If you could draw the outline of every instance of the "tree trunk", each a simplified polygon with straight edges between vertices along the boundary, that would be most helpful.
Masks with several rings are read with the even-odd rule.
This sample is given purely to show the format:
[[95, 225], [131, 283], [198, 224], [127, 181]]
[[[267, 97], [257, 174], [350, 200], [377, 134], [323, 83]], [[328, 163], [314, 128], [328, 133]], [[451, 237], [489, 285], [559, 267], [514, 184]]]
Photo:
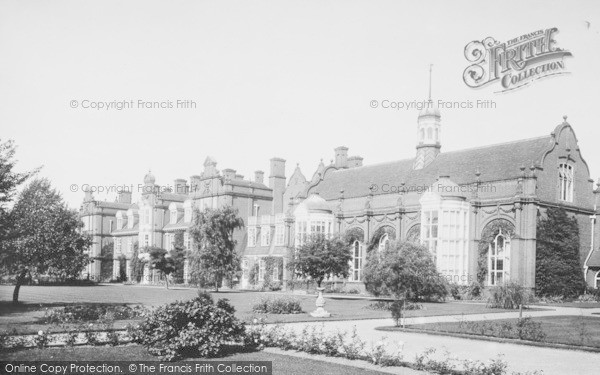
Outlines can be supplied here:
[[317, 287], [320, 288], [321, 288], [321, 284], [323, 280], [323, 278], [319, 278], [317, 281]]
[[215, 280], [214, 278], [215, 286], [215, 291], [218, 292], [219, 290], [219, 274], [217, 273], [215, 273]]
[[27, 269], [22, 269], [19, 274], [16, 278], [16, 283], [15, 288], [13, 294], [13, 304], [17, 304], [21, 285], [22, 285], [24, 281], [28, 271]]
[[168, 275], [166, 274], [164, 274], [165, 277], [166, 289], [169, 289], [168, 279]]

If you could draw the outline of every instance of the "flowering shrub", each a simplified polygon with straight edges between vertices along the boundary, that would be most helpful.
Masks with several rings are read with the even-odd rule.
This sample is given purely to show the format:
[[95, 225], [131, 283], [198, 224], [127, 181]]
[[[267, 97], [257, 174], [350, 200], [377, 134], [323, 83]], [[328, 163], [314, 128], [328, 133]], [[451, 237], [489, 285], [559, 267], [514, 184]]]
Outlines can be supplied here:
[[256, 313], [288, 314], [297, 314], [303, 312], [300, 304], [300, 300], [295, 298], [283, 297], [284, 298], [278, 297], [275, 298], [267, 297], [265, 298], [261, 298], [253, 307], [253, 311]]
[[146, 317], [133, 334], [134, 340], [148, 348], [149, 352], [154, 355], [160, 356], [165, 360], [172, 360], [189, 356], [211, 357], [220, 354], [225, 344], [232, 341], [241, 341], [244, 337], [245, 327], [234, 315], [234, 309], [226, 299], [221, 299], [215, 304], [210, 296], [204, 295], [192, 300], [172, 303], [160, 307]]

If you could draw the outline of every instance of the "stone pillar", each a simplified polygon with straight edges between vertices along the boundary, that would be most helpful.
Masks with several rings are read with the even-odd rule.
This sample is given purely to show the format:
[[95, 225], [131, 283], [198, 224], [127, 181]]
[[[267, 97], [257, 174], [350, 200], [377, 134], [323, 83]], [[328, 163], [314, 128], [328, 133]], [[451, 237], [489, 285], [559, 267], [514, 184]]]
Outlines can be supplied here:
[[184, 263], [183, 278], [184, 284], [189, 284], [190, 277], [189, 270], [189, 260], [185, 258]]
[[120, 261], [118, 258], [114, 258], [113, 261], [113, 271], [112, 276], [114, 280], [118, 279], [120, 276]]
[[133, 281], [132, 278], [132, 268], [131, 261], [130, 259], [126, 259], [126, 273], [127, 281]]

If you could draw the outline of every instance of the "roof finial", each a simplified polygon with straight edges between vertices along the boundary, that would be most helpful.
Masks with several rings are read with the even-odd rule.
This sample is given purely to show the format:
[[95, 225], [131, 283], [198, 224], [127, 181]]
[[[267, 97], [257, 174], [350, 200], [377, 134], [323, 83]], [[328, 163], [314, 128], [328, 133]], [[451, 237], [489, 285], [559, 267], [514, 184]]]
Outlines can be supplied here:
[[567, 115], [564, 115], [563, 118], [563, 123], [566, 123], [567, 121]]
[[428, 98], [430, 102], [432, 99], [431, 93], [432, 89], [432, 68], [433, 64], [430, 64], [429, 75], [429, 93]]

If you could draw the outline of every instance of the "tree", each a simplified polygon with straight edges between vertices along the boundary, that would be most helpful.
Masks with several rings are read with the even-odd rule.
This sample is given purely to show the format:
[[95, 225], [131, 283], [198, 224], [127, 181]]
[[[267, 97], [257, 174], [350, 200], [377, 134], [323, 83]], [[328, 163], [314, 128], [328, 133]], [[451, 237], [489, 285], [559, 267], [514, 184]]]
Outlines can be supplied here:
[[203, 211], [195, 210], [194, 224], [191, 229], [191, 234], [196, 246], [190, 257], [190, 268], [195, 278], [203, 278], [212, 280], [217, 291], [223, 278], [230, 277], [240, 270], [240, 256], [235, 249], [237, 242], [233, 237], [234, 231], [243, 228], [244, 222], [238, 215], [238, 210], [228, 206], [218, 209], [207, 209]]
[[45, 179], [37, 179], [32, 182], [22, 191], [9, 215], [9, 221], [10, 225], [8, 237], [1, 254], [0, 264], [4, 270], [11, 274], [18, 274], [13, 301], [18, 302], [19, 289], [23, 281], [23, 270], [36, 275], [46, 274], [63, 280], [76, 278], [89, 262], [87, 251], [92, 243], [90, 237], [80, 232], [82, 223], [77, 212], [68, 208], [57, 191], [51, 187], [50, 182]]
[[294, 270], [295, 274], [301, 277], [309, 277], [315, 280], [319, 289], [323, 280], [329, 277], [338, 277], [347, 278], [349, 275], [350, 264], [352, 257], [349, 245], [342, 239], [338, 236], [332, 237], [321, 234], [317, 234], [309, 237], [305, 243], [298, 249], [292, 262], [290, 262], [290, 268]]
[[161, 248], [151, 247], [147, 249], [149, 254], [150, 267], [157, 270], [163, 274], [165, 278], [166, 287], [168, 290], [168, 276], [176, 271], [176, 267], [175, 260], [171, 254], [165, 250]]
[[549, 207], [546, 211], [546, 217], [539, 218], [537, 226], [535, 290], [538, 296], [556, 296], [575, 297], [583, 293], [585, 289], [585, 283], [581, 269], [579, 249], [580, 243], [577, 219], [569, 217], [565, 209]]
[[14, 159], [16, 148], [13, 141], [9, 140], [4, 142], [0, 138], [0, 267], [6, 273], [8, 268], [12, 273], [16, 272], [16, 287], [13, 299], [18, 298], [19, 289], [21, 284], [25, 281], [29, 271], [26, 267], [19, 267], [17, 270], [4, 263], [10, 261], [5, 259], [8, 255], [9, 250], [8, 246], [10, 241], [11, 224], [8, 213], [8, 204], [12, 202], [17, 187], [38, 171], [37, 169], [31, 172], [19, 173], [14, 171], [16, 160]]
[[[18, 173], [13, 170], [16, 164], [16, 160], [14, 159], [16, 148], [13, 141], [9, 140], [4, 142], [3, 143], [0, 138], [0, 220], [5, 219], [7, 212], [7, 204], [11, 202], [17, 187], [38, 171], [39, 170], [23, 173]], [[4, 227], [4, 225], [0, 225], [0, 229]], [[1, 220], [0, 224], [4, 224]], [[3, 234], [0, 231], [0, 236]]]
[[396, 242], [381, 252], [374, 250], [370, 252], [364, 271], [364, 280], [367, 291], [377, 296], [388, 294], [400, 300], [408, 299], [414, 301], [425, 299], [440, 299], [445, 297], [448, 293], [447, 283], [444, 277], [438, 273], [429, 250], [423, 246], [408, 242]]

